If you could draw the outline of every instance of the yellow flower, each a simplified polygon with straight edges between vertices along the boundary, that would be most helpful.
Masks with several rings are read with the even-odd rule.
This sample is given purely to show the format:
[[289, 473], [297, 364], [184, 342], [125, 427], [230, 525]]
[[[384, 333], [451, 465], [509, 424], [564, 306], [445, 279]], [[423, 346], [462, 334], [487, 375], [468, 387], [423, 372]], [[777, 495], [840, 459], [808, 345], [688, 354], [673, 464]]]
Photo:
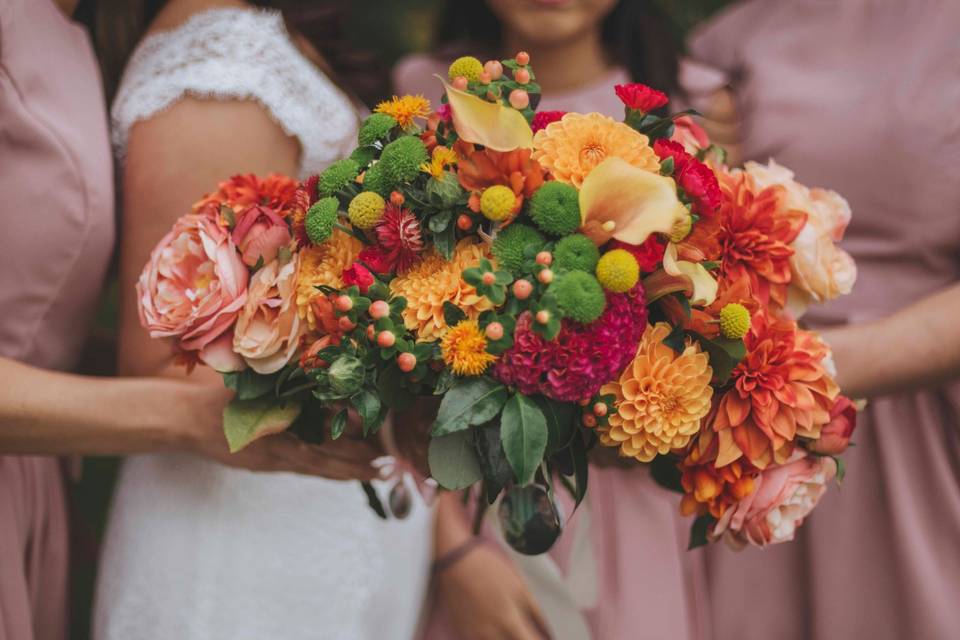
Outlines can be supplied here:
[[492, 221], [501, 221], [507, 218], [513, 211], [517, 202], [516, 196], [511, 188], [503, 185], [494, 185], [485, 189], [482, 194], [480, 200], [480, 206], [482, 214], [488, 219]]
[[597, 113], [583, 114], [569, 113], [560, 120], [552, 123], [535, 134], [533, 158], [550, 171], [554, 178], [579, 187], [589, 173], [606, 158], [617, 157], [640, 169], [658, 173], [660, 166], [658, 158], [649, 144], [649, 139], [626, 124]]
[[639, 278], [639, 266], [635, 257], [629, 252], [623, 249], [615, 249], [604, 254], [600, 259], [596, 268], [596, 275], [599, 282], [606, 290], [618, 293], [624, 293], [631, 290], [636, 284]]
[[438, 180], [442, 179], [446, 167], [455, 164], [458, 160], [456, 152], [449, 148], [442, 146], [436, 146], [433, 150], [430, 163], [424, 163], [419, 166], [420, 170], [431, 175], [434, 179]]
[[492, 302], [478, 294], [475, 288], [462, 280], [462, 272], [465, 268], [478, 266], [480, 259], [488, 256], [487, 245], [474, 243], [472, 239], [463, 239], [458, 244], [451, 260], [447, 260], [434, 250], [424, 254], [423, 258], [407, 272], [394, 278], [389, 285], [393, 296], [403, 296], [408, 303], [402, 314], [405, 326], [416, 333], [419, 341], [427, 342], [439, 339], [447, 328], [444, 318], [443, 303], [449, 301], [463, 310], [468, 319], [476, 320], [482, 312], [493, 308]]
[[421, 95], [405, 95], [401, 97], [394, 96], [391, 100], [380, 102], [373, 111], [380, 113], [384, 113], [393, 117], [401, 127], [405, 129], [409, 127], [413, 124], [415, 118], [424, 118], [428, 116], [430, 112], [430, 102]]
[[338, 288], [343, 286], [341, 275], [343, 271], [352, 265], [362, 249], [362, 244], [356, 239], [339, 229], [334, 229], [331, 238], [323, 244], [305, 248], [300, 252], [301, 266], [296, 285], [296, 302], [300, 319], [306, 319], [311, 329], [316, 329], [316, 318], [310, 302], [322, 293], [316, 287], [322, 285]]
[[741, 304], [737, 303], [728, 303], [720, 311], [719, 318], [721, 334], [726, 338], [731, 339], [742, 339], [750, 329], [751, 325], [751, 320], [749, 310]]
[[700, 430], [701, 419], [710, 411], [713, 390], [710, 384], [712, 373], [707, 354], [701, 351], [699, 345], [688, 338], [680, 354], [662, 342], [671, 333], [671, 325], [663, 322], [647, 327], [633, 361], [623, 372], [618, 381], [605, 385], [600, 389], [601, 394], [614, 394], [616, 411], [611, 415], [607, 426], [598, 428], [598, 434], [603, 445], [620, 447], [622, 454], [648, 463], [657, 455], [685, 447]]
[[453, 371], [456, 375], [465, 376], [474, 376], [482, 374], [486, 369], [497, 358], [486, 351], [487, 341], [475, 320], [463, 320], [446, 332], [441, 341], [441, 350], [444, 361]]

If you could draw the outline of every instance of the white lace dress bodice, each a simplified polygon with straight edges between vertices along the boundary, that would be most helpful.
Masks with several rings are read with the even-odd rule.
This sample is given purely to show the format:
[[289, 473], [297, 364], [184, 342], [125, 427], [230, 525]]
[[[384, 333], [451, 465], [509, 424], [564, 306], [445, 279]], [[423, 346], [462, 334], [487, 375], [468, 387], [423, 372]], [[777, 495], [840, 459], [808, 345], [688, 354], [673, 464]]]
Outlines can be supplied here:
[[[284, 473], [256, 473], [230, 468], [189, 455], [149, 455], [127, 459], [115, 495], [99, 574], [94, 630], [96, 640], [327, 640], [408, 640], [414, 636], [426, 590], [432, 542], [432, 516], [419, 500], [406, 520], [382, 521], [373, 514], [358, 483], [342, 483]], [[279, 14], [260, 10], [216, 9], [195, 15], [179, 28], [147, 37], [132, 56], [112, 110], [113, 136], [117, 154], [122, 158], [130, 128], [188, 95], [217, 100], [250, 99], [259, 101], [288, 134], [297, 138], [302, 148], [301, 171], [305, 176], [348, 154], [354, 143], [358, 117], [349, 100], [293, 45]]]

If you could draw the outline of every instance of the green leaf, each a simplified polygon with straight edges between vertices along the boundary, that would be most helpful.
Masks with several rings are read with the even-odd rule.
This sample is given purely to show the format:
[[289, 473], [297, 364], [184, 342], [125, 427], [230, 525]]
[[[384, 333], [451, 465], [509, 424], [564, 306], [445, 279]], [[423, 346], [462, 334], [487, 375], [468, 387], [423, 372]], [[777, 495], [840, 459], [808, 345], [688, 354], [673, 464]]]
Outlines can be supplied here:
[[533, 396], [534, 402], [539, 406], [545, 417], [548, 433], [546, 452], [549, 455], [568, 446], [576, 430], [575, 415], [575, 406], [571, 403], [564, 403], [552, 400], [541, 395]]
[[428, 227], [432, 232], [437, 233], [443, 232], [451, 223], [452, 213], [450, 212], [445, 212], [432, 216], [429, 220]]
[[501, 439], [507, 459], [514, 471], [518, 483], [522, 485], [531, 482], [537, 469], [542, 462], [546, 448], [548, 436], [546, 419], [542, 411], [532, 400], [520, 394], [515, 394], [506, 401], [501, 418]]
[[692, 524], [688, 550], [691, 550], [708, 544], [707, 534], [710, 527], [716, 520], [710, 514], [704, 514], [696, 518]]
[[468, 378], [450, 389], [443, 398], [436, 421], [430, 434], [434, 436], [441, 436], [466, 429], [472, 425], [478, 425], [493, 419], [503, 407], [507, 397], [507, 391], [504, 386], [487, 377]]
[[675, 166], [675, 162], [673, 157], [669, 157], [661, 161], [660, 174], [664, 176], [672, 176], [674, 172]]
[[573, 462], [574, 472], [574, 477], [576, 485], [575, 502], [575, 508], [579, 506], [586, 494], [588, 484], [589, 466], [587, 458], [587, 448], [583, 438], [579, 432], [571, 439], [570, 451]]
[[455, 490], [463, 489], [482, 479], [482, 474], [475, 450], [468, 431], [459, 431], [446, 435], [432, 438], [429, 445], [428, 454], [428, 461], [431, 475], [444, 489]]
[[391, 409], [402, 411], [410, 408], [414, 405], [416, 398], [404, 386], [404, 375], [395, 362], [391, 362], [378, 376], [377, 387], [382, 402]]
[[361, 416], [363, 428], [363, 434], [365, 437], [376, 430], [376, 427], [379, 427], [378, 420], [381, 408], [381, 402], [377, 395], [368, 390], [364, 389], [355, 394], [350, 398], [350, 402]]
[[672, 456], [667, 455], [663, 456], [656, 456], [650, 464], [651, 476], [657, 484], [666, 489], [677, 492], [683, 493], [683, 489], [681, 485], [681, 473], [677, 465], [677, 460]]
[[347, 425], [348, 412], [347, 409], [343, 409], [336, 414], [335, 414], [331, 422], [331, 439], [334, 440], [338, 439], [343, 433]]
[[449, 301], [444, 301], [443, 308], [444, 319], [448, 327], [452, 327], [467, 317], [464, 311]]
[[684, 350], [686, 333], [682, 326], [676, 326], [671, 332], [662, 342], [676, 352], [680, 353]]
[[242, 371], [222, 374], [225, 386], [235, 392], [238, 400], [250, 400], [261, 397], [274, 390], [278, 376], [277, 374], [264, 375], [256, 372], [252, 369], [248, 368]]
[[433, 239], [434, 245], [444, 258], [449, 261], [452, 257], [456, 243], [455, 229], [456, 225], [450, 225], [440, 233], [433, 233]]
[[474, 430], [475, 446], [484, 482], [488, 503], [492, 504], [498, 495], [513, 479], [513, 471], [504, 453], [501, 441], [501, 425], [495, 420], [478, 427]]
[[838, 456], [831, 456], [836, 464], [837, 469], [835, 478], [838, 486], [841, 486], [843, 481], [845, 477], [846, 470], [845, 469], [845, 464], [842, 458]]
[[223, 425], [230, 452], [236, 453], [258, 438], [283, 431], [300, 415], [301, 407], [298, 403], [280, 401], [270, 398], [246, 400], [233, 399], [225, 408], [223, 414]]
[[732, 372], [746, 355], [746, 350], [742, 340], [731, 340], [721, 337], [710, 341], [701, 335], [691, 332], [691, 336], [698, 340], [703, 350], [708, 354], [713, 372], [714, 380], [722, 384], [728, 380]]

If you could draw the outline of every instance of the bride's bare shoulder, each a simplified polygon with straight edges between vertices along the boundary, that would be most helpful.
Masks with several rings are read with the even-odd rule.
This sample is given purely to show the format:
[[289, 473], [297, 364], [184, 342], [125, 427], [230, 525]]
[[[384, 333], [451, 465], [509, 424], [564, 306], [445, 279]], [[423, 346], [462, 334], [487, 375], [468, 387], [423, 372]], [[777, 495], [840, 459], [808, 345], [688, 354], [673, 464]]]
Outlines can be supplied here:
[[148, 35], [160, 31], [167, 31], [178, 27], [194, 15], [211, 9], [228, 8], [251, 8], [250, 3], [239, 0], [170, 0], [160, 10], [148, 29]]

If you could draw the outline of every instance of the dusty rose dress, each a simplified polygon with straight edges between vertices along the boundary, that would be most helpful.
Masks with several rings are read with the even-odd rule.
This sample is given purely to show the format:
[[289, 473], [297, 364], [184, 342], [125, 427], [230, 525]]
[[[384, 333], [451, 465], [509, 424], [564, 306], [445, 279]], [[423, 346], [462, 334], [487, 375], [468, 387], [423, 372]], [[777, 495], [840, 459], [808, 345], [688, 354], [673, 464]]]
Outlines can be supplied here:
[[[512, 558], [524, 574], [548, 620], [554, 640], [661, 638], [689, 640], [702, 637], [703, 627], [699, 617], [707, 612], [702, 600], [701, 552], [686, 552], [690, 521], [679, 516], [679, 497], [657, 486], [643, 467], [625, 470], [590, 468], [588, 501], [575, 512], [555, 547], [545, 556], [529, 558], [512, 553]], [[613, 91], [613, 84], [631, 82], [625, 71], [616, 69], [575, 92], [546, 95], [539, 106], [541, 110], [597, 111], [620, 120], [623, 116], [623, 106]], [[416, 56], [401, 62], [395, 71], [395, 88], [400, 93], [422, 93], [433, 101], [439, 101], [441, 85], [432, 74], [444, 75], [445, 67], [433, 59]], [[434, 609], [425, 637], [431, 640], [455, 639], [446, 624], [442, 610]], [[563, 513], [573, 513], [573, 504], [564, 488], [557, 491]], [[484, 535], [494, 537], [490, 526]]]
[[[114, 233], [112, 175], [106, 116], [97, 67], [86, 32], [61, 13], [51, 0], [1, 0], [0, 5], [0, 218], [4, 222], [0, 240], [0, 355], [44, 368], [66, 370], [75, 366], [110, 256]], [[60, 640], [66, 637], [67, 531], [62, 483], [57, 458], [0, 456], [0, 640]]]
[[[744, 157], [763, 161], [771, 155], [796, 171], [801, 181], [838, 190], [849, 199], [854, 214], [845, 245], [858, 262], [859, 278], [853, 294], [807, 316], [819, 326], [877, 319], [960, 280], [960, 4], [954, 0], [756, 0], [735, 5], [694, 33], [689, 46], [695, 60], [721, 69], [735, 89], [743, 123]], [[860, 418], [854, 446], [845, 456], [848, 473], [841, 490], [831, 490], [803, 527], [796, 543], [736, 554], [718, 545], [707, 556], [716, 640], [946, 639], [958, 637], [960, 626], [960, 383], [941, 388], [874, 399]], [[702, 73], [686, 78], [693, 89], [705, 89]], [[910, 349], [907, 335], [893, 348]]]

